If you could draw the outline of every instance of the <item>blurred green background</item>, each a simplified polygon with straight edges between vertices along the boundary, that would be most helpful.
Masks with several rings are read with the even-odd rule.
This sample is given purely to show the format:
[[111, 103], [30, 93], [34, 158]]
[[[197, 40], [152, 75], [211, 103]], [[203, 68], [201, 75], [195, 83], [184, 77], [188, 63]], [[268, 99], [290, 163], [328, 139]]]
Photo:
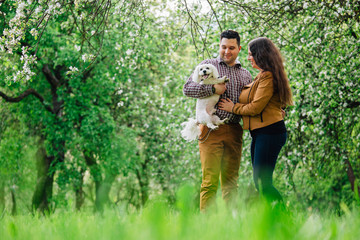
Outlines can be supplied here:
[[[83, 1], [3, 1], [0, 5], [1, 14], [0, 65], [0, 233], [0, 239], [41, 239], [50, 234], [52, 239], [74, 238], [107, 239], [117, 238], [132, 239], [238, 238], [243, 239], [352, 239], [360, 231], [353, 227], [359, 221], [360, 133], [360, 77], [359, 69], [360, 25], [360, 4], [355, 1], [288, 1], [195, 1], [139, 1]], [[291, 213], [273, 214], [272, 210], [258, 203], [253, 181], [249, 150], [250, 136], [245, 134], [239, 182], [239, 200], [234, 210], [225, 209], [218, 198], [218, 210], [208, 215], [198, 215], [198, 197], [201, 179], [201, 173], [197, 142], [189, 143], [180, 138], [181, 123], [195, 115], [195, 100], [183, 96], [182, 86], [201, 60], [218, 56], [219, 33], [227, 28], [240, 32], [242, 49], [237, 60], [255, 77], [257, 73], [247, 61], [247, 45], [250, 40], [262, 36], [270, 38], [279, 48], [283, 55], [295, 102], [294, 106], [286, 110], [286, 123], [289, 135], [287, 143], [280, 154], [274, 176], [274, 183], [281, 192]]]

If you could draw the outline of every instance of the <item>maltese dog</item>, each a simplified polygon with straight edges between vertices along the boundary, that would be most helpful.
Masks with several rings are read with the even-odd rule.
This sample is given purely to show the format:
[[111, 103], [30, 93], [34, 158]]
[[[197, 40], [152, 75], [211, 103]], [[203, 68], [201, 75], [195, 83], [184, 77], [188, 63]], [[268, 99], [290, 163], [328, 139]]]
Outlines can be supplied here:
[[[181, 132], [183, 138], [188, 141], [192, 141], [197, 139], [201, 133], [200, 129], [199, 124], [203, 124], [212, 130], [218, 129], [218, 125], [224, 124], [227, 119], [221, 120], [218, 116], [214, 114], [216, 111], [215, 106], [219, 100], [220, 95], [214, 94], [210, 96], [205, 98], [197, 99], [196, 110], [196, 120], [192, 118], [189, 118], [188, 121], [181, 124], [184, 128]], [[225, 76], [220, 79], [216, 67], [211, 64], [204, 64], [197, 66], [194, 72], [192, 80], [197, 83], [202, 84], [218, 84], [227, 82], [228, 78]]]

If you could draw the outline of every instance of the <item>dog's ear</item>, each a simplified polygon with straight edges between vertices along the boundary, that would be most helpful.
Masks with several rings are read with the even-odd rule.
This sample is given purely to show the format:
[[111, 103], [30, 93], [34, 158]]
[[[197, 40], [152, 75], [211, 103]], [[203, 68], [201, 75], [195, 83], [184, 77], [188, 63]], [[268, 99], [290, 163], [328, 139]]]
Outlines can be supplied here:
[[216, 67], [215, 66], [210, 64], [212, 71], [214, 79], [215, 78], [219, 78], [219, 74]]
[[193, 81], [198, 83], [199, 81], [199, 72], [200, 66], [197, 66], [194, 71], [192, 78]]

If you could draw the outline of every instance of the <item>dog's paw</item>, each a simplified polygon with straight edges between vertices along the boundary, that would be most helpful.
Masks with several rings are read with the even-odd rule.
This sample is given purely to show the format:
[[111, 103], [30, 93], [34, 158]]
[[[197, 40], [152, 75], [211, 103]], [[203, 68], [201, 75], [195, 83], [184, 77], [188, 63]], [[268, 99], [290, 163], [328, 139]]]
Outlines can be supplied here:
[[209, 123], [208, 122], [207, 127], [213, 130], [215, 130], [219, 128], [220, 127], [211, 123]]
[[214, 127], [209, 128], [212, 130], [216, 130], [220, 127], [215, 125], [214, 126]]
[[220, 78], [217, 79], [221, 82], [219, 83], [224, 83], [229, 82], [230, 79], [226, 76], [224, 76]]
[[228, 120], [230, 119], [226, 118], [225, 119], [217, 121], [216, 123], [215, 121], [215, 124], [220, 125], [226, 124], [230, 121]]

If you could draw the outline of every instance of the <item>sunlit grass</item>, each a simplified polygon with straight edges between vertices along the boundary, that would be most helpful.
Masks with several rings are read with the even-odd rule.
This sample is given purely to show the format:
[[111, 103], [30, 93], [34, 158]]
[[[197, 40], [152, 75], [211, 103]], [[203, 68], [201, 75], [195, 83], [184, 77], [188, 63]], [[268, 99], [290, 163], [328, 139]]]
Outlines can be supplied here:
[[342, 206], [344, 214], [340, 216], [307, 212], [300, 212], [290, 208], [286, 211], [274, 209], [270, 206], [259, 202], [246, 203], [241, 201], [231, 208], [227, 207], [219, 198], [216, 208], [204, 213], [199, 213], [192, 200], [193, 192], [184, 190], [179, 192], [177, 206], [171, 207], [162, 199], [150, 201], [148, 205], [139, 211], [126, 211], [122, 207], [107, 209], [101, 214], [95, 214], [91, 212], [83, 212], [59, 211], [48, 216], [35, 216], [31, 215], [5, 216], [0, 221], [0, 239], [55, 239], [145, 239], [255, 239], [357, 239], [360, 235], [360, 215], [356, 207], [350, 211], [346, 205]]

